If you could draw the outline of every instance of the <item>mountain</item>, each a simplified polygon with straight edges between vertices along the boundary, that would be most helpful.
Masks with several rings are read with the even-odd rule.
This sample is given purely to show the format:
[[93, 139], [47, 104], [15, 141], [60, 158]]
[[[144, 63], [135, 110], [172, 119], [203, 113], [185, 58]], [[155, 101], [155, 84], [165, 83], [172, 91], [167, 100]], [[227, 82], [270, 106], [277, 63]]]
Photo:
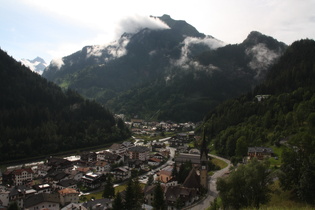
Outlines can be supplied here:
[[229, 98], [242, 94], [261, 82], [269, 66], [276, 61], [286, 48], [285, 44], [258, 32], [252, 32], [241, 44], [233, 45], [227, 45], [223, 42], [211, 36], [198, 32], [193, 26], [182, 20], [173, 20], [168, 14], [161, 17], [155, 17], [167, 24], [169, 28], [154, 29], [144, 28], [135, 33], [125, 33], [116, 41], [108, 45], [98, 46], [87, 46], [73, 54], [51, 62], [42, 75], [64, 88], [73, 88], [87, 98], [92, 98], [105, 105], [116, 113], [123, 113], [128, 116], [138, 115], [143, 118], [152, 119], [183, 121], [200, 121], [207, 112], [221, 102]]
[[[315, 148], [315, 61], [315, 40], [305, 39], [292, 43], [274, 65], [271, 66], [263, 82], [250, 92], [239, 97], [226, 101], [207, 114], [198, 132], [207, 131], [206, 135], [210, 141], [211, 149], [216, 151], [216, 154], [230, 158], [232, 163], [235, 165], [243, 161], [246, 156], [249, 147], [271, 147], [275, 153], [275, 157], [269, 158], [271, 164], [270, 169], [276, 169], [275, 174], [279, 180], [281, 189], [273, 193], [278, 193], [283, 190], [287, 195], [288, 200], [294, 197], [299, 206], [302, 203], [307, 203], [314, 209], [315, 187], [313, 183], [315, 182], [315, 164], [314, 160]], [[285, 202], [276, 203], [272, 202], [271, 206], [275, 209], [284, 209]], [[256, 100], [262, 96], [262, 100]], [[265, 204], [264, 208], [270, 207]]]
[[[290, 138], [306, 131], [310, 125], [308, 122], [310, 116], [315, 114], [314, 108], [315, 104], [315, 60], [313, 59], [315, 55], [315, 40], [301, 40], [293, 43], [270, 69], [267, 74], [264, 81], [253, 90], [239, 97], [225, 101], [218, 106], [206, 115], [204, 122], [210, 135], [214, 146], [218, 153], [224, 156], [232, 157], [236, 155], [236, 146], [238, 139], [242, 137], [246, 146], [278, 145], [281, 140]], [[257, 95], [263, 95], [265, 96], [261, 101], [257, 100]]]
[[64, 92], [56, 85], [43, 78], [9, 56], [5, 52], [0, 49], [0, 131], [1, 135], [0, 150], [0, 162], [5, 161], [44, 155], [45, 156], [53, 153], [102, 145], [127, 138], [130, 135], [128, 130], [121, 121], [114, 118], [113, 114], [99, 104], [95, 102], [83, 99], [78, 93], [69, 89]]
[[22, 59], [20, 60], [22, 64], [23, 64], [30, 69], [35, 72], [41, 75], [42, 74], [44, 70], [48, 65], [45, 61], [45, 60], [39, 57], [36, 57], [36, 58], [32, 60], [26, 59]]

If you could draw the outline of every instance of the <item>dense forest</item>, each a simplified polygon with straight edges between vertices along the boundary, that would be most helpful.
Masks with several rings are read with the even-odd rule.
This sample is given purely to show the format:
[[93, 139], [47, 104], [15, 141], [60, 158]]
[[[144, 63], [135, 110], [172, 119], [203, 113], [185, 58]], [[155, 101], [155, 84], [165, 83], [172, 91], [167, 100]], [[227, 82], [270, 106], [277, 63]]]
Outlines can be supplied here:
[[30, 71], [30, 70], [16, 61], [5, 52], [0, 50], [0, 139], [0, 162], [4, 161], [50, 154], [53, 153], [99, 145], [124, 139], [130, 136], [130, 133], [120, 118], [116, 120], [111, 112], [94, 101], [85, 100], [78, 94], [71, 90], [62, 91], [58, 86], [44, 79], [39, 75]]
[[[315, 143], [314, 131], [315, 127], [315, 41], [306, 39], [294, 42], [286, 51], [276, 64], [269, 71], [265, 81], [251, 92], [238, 98], [226, 102], [218, 106], [205, 117], [204, 123], [207, 128], [209, 138], [214, 149], [220, 155], [231, 158], [232, 162], [236, 164], [247, 154], [247, 148], [251, 146], [272, 146], [285, 148], [282, 155], [282, 161], [279, 176], [282, 188], [287, 190], [291, 190], [301, 201], [305, 201], [309, 203], [314, 203], [315, 189]], [[257, 95], [264, 95], [263, 99], [259, 101]]]

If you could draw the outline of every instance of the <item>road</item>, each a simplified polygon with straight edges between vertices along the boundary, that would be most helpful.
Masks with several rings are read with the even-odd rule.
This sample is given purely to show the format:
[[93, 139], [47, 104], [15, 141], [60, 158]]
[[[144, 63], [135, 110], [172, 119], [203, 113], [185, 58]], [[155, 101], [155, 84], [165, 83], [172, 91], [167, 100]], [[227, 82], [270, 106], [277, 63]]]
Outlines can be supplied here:
[[228, 160], [215, 155], [211, 155], [209, 154], [211, 157], [219, 159], [224, 161], [229, 164], [228, 165], [228, 166], [220, 170], [215, 172], [211, 177], [208, 184], [209, 184], [209, 189], [210, 189], [207, 194], [207, 197], [203, 200], [192, 206], [190, 206], [184, 209], [195, 210], [203, 210], [209, 208], [210, 205], [213, 200], [218, 196], [218, 192], [216, 188], [216, 184], [217, 178], [221, 177], [226, 173], [228, 172], [231, 165], [230, 161]]

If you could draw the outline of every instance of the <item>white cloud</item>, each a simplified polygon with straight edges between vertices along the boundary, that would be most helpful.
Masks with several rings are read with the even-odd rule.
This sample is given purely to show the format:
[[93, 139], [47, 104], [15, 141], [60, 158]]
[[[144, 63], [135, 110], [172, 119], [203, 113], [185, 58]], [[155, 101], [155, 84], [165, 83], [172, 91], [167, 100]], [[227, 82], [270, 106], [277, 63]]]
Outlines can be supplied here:
[[91, 56], [98, 57], [102, 55], [105, 53], [109, 54], [112, 57], [110, 58], [106, 57], [106, 61], [111, 59], [118, 58], [126, 54], [127, 52], [126, 47], [129, 42], [129, 41], [128, 37], [124, 36], [118, 40], [114, 41], [109, 44], [103, 45], [96, 45], [88, 47], [87, 52], [87, 58], [89, 58]]
[[57, 59], [53, 59], [50, 64], [50, 65], [55, 66], [59, 69], [58, 70], [64, 65], [63, 59], [61, 58], [55, 58]]
[[267, 69], [275, 60], [276, 59], [281, 55], [280, 52], [278, 52], [268, 49], [265, 44], [261, 43], [260, 43], [248, 49], [246, 49], [246, 54], [248, 55], [252, 55], [252, 59], [249, 64], [249, 67], [252, 69], [257, 71], [256, 76], [256, 78], [259, 78], [263, 71]]
[[191, 45], [198, 44], [202, 44], [209, 47], [210, 49], [214, 50], [220, 47], [222, 47], [226, 45], [225, 43], [214, 38], [209, 36], [204, 37], [206, 38], [188, 37], [187, 36], [183, 42], [183, 46], [181, 49], [181, 56], [178, 60], [174, 61], [173, 60], [173, 65], [180, 66], [184, 68], [189, 68], [190, 65], [197, 67], [196, 64], [197, 66], [196, 62], [192, 63], [191, 62], [190, 49]]
[[[0, 35], [0, 39], [5, 41], [2, 47], [12, 53], [14, 57], [25, 58], [44, 55], [45, 60], [49, 61], [53, 57], [60, 57], [72, 53], [86, 45], [103, 45], [117, 39], [123, 29], [134, 30], [139, 26], [134, 21], [140, 14], [146, 17], [150, 15], [161, 16], [168, 13], [174, 20], [184, 20], [201, 32], [218, 38], [227, 43], [241, 43], [251, 31], [258, 31], [273, 37], [288, 44], [303, 38], [309, 38], [314, 39], [315, 29], [314, 15], [315, 11], [315, 0], [305, 0], [301, 1], [293, 0], [278, 1], [272, 0], [262, 0], [258, 1], [248, 0], [200, 0], [192, 5], [190, 0], [163, 0], [157, 1], [137, 0], [133, 1], [121, 0], [110, 1], [98, 0], [16, 0], [2, 2], [3, 8], [7, 8], [0, 15], [4, 25]], [[45, 24], [48, 18], [55, 24], [46, 23], [52, 32], [43, 33], [43, 27], [37, 27]], [[25, 43], [29, 43], [31, 36], [36, 43], [31, 52]], [[23, 29], [23, 33], [13, 33], [6, 29], [13, 29], [19, 32], [23, 26], [28, 26]], [[43, 44], [50, 47], [45, 49], [38, 47]], [[77, 45], [74, 47], [66, 47], [62, 45]], [[144, 20], [143, 25], [149, 25]], [[74, 27], [78, 31], [71, 31]], [[48, 56], [45, 51], [50, 51]], [[72, 36], [77, 37], [74, 41]], [[24, 17], [34, 17], [29, 19]], [[123, 22], [123, 26], [118, 24]], [[134, 17], [130, 19], [126, 17]]]
[[121, 20], [117, 26], [116, 31], [117, 36], [119, 36], [124, 33], [126, 32], [129, 33], [135, 33], [144, 28], [154, 29], [158, 30], [159, 29], [169, 29], [168, 25], [167, 25], [159, 19], [157, 18], [147, 16], [133, 15], [134, 16], [129, 16]]

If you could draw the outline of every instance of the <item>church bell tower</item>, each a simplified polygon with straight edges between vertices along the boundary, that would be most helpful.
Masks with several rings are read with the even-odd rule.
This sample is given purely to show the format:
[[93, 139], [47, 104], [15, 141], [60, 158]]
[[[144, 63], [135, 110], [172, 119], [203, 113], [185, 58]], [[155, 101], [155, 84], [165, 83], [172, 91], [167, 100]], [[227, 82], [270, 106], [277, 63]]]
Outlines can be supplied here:
[[207, 190], [209, 190], [208, 187], [208, 155], [209, 149], [208, 151], [205, 135], [205, 128], [203, 132], [203, 137], [201, 146], [200, 151], [200, 183], [203, 188]]

